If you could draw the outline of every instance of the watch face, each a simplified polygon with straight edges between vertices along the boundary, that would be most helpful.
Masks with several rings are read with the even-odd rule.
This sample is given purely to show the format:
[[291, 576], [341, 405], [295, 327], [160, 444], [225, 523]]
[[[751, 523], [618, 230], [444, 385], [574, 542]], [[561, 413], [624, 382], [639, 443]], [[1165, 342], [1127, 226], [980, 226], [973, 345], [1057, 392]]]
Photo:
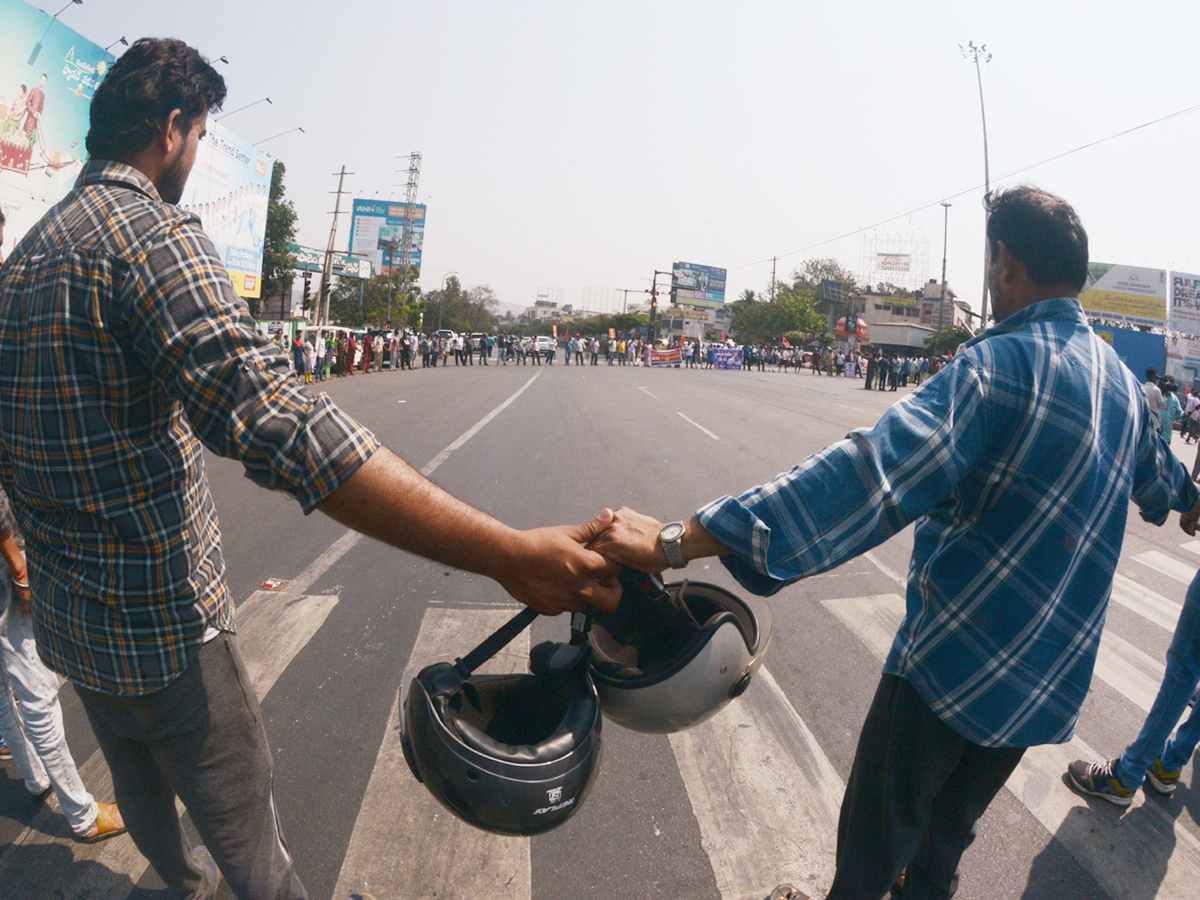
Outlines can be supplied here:
[[665, 526], [660, 533], [660, 540], [664, 542], [674, 542], [680, 539], [683, 535], [685, 529], [683, 523], [675, 522]]

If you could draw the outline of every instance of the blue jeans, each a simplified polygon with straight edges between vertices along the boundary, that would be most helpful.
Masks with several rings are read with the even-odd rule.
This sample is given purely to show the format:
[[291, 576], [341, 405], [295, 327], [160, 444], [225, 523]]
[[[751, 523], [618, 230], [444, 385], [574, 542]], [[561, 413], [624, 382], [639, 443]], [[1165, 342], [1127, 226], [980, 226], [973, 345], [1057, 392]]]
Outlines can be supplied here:
[[1200, 704], [1194, 707], [1173, 738], [1168, 740], [1172, 730], [1188, 707], [1188, 702], [1200, 681], [1200, 571], [1189, 585], [1179, 620], [1168, 651], [1165, 676], [1149, 714], [1137, 738], [1123, 753], [1116, 768], [1117, 778], [1124, 787], [1133, 791], [1142, 784], [1147, 767], [1161, 756], [1163, 768], [1168, 772], [1179, 771], [1190, 759], [1200, 739]]

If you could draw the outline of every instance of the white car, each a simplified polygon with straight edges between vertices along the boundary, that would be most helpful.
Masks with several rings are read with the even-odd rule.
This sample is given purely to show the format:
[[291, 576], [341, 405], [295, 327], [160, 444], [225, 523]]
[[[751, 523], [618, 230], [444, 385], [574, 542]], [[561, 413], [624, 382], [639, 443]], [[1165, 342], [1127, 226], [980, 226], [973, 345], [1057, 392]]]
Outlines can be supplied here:
[[536, 352], [542, 353], [546, 353], [556, 348], [555, 340], [550, 336], [540, 335], [535, 337], [534, 342], [534, 348]]

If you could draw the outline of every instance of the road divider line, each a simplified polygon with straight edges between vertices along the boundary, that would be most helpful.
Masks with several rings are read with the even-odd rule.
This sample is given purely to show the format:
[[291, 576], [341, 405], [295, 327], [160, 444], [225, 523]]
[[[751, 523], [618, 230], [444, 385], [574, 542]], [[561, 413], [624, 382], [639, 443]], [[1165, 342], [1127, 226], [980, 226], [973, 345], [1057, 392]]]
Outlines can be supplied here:
[[1197, 572], [1197, 567], [1174, 558], [1160, 551], [1153, 550], [1136, 555], [1133, 559], [1185, 585], [1190, 584]]
[[706, 428], [700, 425], [681, 412], [676, 413], [686, 421], [714, 440], [720, 440], [719, 436]]

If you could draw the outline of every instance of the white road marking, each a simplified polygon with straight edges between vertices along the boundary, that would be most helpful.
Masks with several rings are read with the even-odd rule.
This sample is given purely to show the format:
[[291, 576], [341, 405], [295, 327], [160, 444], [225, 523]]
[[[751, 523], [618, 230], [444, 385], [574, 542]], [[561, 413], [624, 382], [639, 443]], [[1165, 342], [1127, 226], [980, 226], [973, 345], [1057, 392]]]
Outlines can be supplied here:
[[1136, 561], [1141, 563], [1186, 585], [1190, 584], [1197, 572], [1197, 567], [1183, 562], [1159, 551], [1148, 551], [1132, 557]]
[[814, 737], [766, 668], [761, 668], [746, 693], [709, 721], [669, 737], [700, 830], [702, 845], [709, 858], [723, 900], [758, 898], [775, 883], [792, 881], [813, 896], [823, 896], [830, 885], [835, 868], [836, 826], [844, 784]]
[[1171, 633], [1175, 631], [1182, 605], [1145, 588], [1134, 580], [1118, 573], [1114, 577], [1111, 599]]
[[[1167, 805], [1145, 801], [1145, 791], [1139, 792], [1130, 811], [1123, 815], [1100, 800], [1090, 803], [1066, 786], [1063, 778], [1070, 761], [1077, 758], [1096, 760], [1105, 758], [1077, 737], [1067, 744], [1030, 747], [1005, 786], [1104, 888], [1111, 897], [1172, 900], [1193, 895], [1200, 876], [1200, 841], [1178, 822]], [[861, 639], [879, 660], [885, 659], [904, 614], [904, 599], [894, 594], [822, 602], [841, 622]]]
[[686, 421], [714, 440], [720, 440], [719, 436], [700, 425], [681, 412], [676, 413]]
[[[52, 798], [0, 858], [0, 878], [6, 900], [43, 900], [47, 897], [86, 897], [90, 900], [124, 900], [141, 878], [149, 864], [126, 835], [91, 845], [75, 843], [56, 799]], [[257, 694], [261, 700], [307, 642], [315, 635], [339, 600], [336, 595], [303, 596], [288, 592], [256, 591], [238, 610], [239, 645]], [[102, 753], [98, 750], [79, 769], [82, 781], [98, 800], [113, 798], [112, 778]]]
[[[382, 897], [479, 897], [527, 900], [531, 894], [530, 840], [496, 835], [469, 826], [442, 807], [412, 775], [404, 759], [399, 736], [399, 698], [397, 694], [382, 739], [379, 752], [348, 847], [333, 896], [340, 899], [352, 891], [370, 891]], [[472, 647], [513, 616], [516, 607], [499, 610], [428, 608], [408, 664], [424, 664]], [[526, 630], [480, 670], [493, 673], [527, 671], [529, 640]]]
[[1180, 548], [1195, 554], [1200, 555], [1200, 540], [1194, 540], [1192, 541], [1186, 542], [1180, 545]]
[[639, 391], [640, 390], [653, 399], [657, 400], [661, 399], [655, 395], [650, 392], [646, 387], [639, 387]]

